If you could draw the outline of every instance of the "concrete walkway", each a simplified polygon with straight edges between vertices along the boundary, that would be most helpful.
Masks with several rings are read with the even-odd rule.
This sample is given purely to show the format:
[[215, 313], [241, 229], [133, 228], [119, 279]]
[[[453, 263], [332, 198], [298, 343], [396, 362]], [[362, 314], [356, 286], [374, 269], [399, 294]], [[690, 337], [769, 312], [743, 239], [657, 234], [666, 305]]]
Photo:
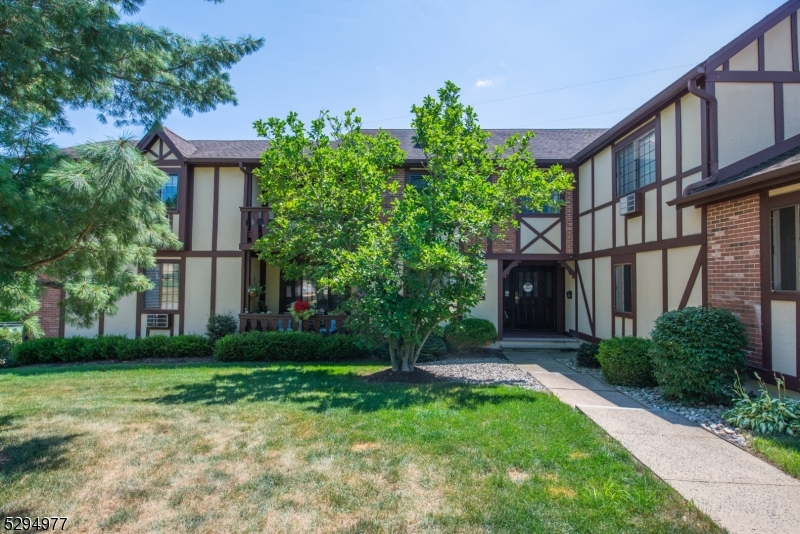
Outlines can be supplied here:
[[631, 452], [636, 458], [718, 524], [732, 533], [800, 533], [800, 482], [774, 467], [673, 412], [650, 409], [601, 381], [573, 370], [557, 361], [564, 353], [525, 353], [508, 351], [504, 354], [521, 369], [531, 374], [565, 403], [571, 405], [584, 413]]

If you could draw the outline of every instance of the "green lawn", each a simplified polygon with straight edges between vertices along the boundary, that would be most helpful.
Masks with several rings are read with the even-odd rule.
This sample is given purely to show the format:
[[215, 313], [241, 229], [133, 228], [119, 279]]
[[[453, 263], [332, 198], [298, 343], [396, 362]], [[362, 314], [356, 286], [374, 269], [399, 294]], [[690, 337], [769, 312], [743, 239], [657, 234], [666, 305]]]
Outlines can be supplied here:
[[494, 533], [571, 532], [719, 532], [718, 528], [662, 482], [634, 462], [630, 455], [584, 416], [548, 395], [515, 388], [442, 384], [418, 386], [364, 382], [361, 376], [382, 369], [367, 365], [135, 365], [20, 368], [0, 371], [0, 515], [68, 516], [73, 531], [154, 532], [490, 532]]
[[800, 438], [796, 437], [782, 436], [755, 436], [752, 441], [753, 449], [765, 458], [788, 474], [800, 479]]

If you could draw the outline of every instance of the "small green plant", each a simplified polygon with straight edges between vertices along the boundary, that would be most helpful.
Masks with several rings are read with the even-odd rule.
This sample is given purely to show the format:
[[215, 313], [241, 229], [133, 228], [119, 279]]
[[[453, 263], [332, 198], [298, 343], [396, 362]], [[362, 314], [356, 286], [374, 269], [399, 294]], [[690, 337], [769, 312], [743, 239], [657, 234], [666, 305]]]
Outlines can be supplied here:
[[690, 307], [664, 313], [656, 321], [651, 337], [654, 348], [652, 357], [655, 377], [667, 396], [686, 402], [727, 402], [733, 392], [733, 387], [737, 374], [745, 370], [745, 352], [747, 345], [747, 338], [744, 327], [736, 316], [728, 310], [720, 308]]
[[252, 297], [256, 297], [264, 293], [264, 286], [256, 285], [252, 285], [248, 286], [248, 294]]
[[576, 361], [579, 366], [591, 368], [599, 368], [601, 363], [597, 360], [597, 356], [599, 349], [599, 345], [594, 343], [586, 342], [580, 344], [577, 354]]
[[226, 336], [237, 332], [239, 327], [239, 321], [231, 312], [219, 314], [213, 313], [209, 315], [206, 327], [206, 335], [210, 343], [214, 344], [220, 339]]
[[647, 339], [631, 336], [623, 336], [604, 340], [600, 343], [597, 357], [604, 377], [609, 383], [619, 385], [645, 387], [655, 385], [650, 357], [651, 347], [651, 342]]
[[777, 397], [773, 397], [760, 377], [756, 374], [759, 384], [759, 394], [752, 398], [746, 391], [737, 373], [734, 389], [736, 395], [733, 401], [734, 407], [724, 414], [724, 418], [730, 423], [738, 427], [750, 430], [758, 434], [768, 435], [777, 434], [785, 434], [791, 436], [800, 436], [800, 401], [787, 398], [785, 394], [785, 383], [783, 379], [776, 377]]
[[478, 349], [496, 341], [497, 339], [497, 330], [492, 322], [487, 320], [469, 317], [458, 321], [451, 322], [444, 328], [444, 339], [449, 349], [453, 351], [466, 351]]

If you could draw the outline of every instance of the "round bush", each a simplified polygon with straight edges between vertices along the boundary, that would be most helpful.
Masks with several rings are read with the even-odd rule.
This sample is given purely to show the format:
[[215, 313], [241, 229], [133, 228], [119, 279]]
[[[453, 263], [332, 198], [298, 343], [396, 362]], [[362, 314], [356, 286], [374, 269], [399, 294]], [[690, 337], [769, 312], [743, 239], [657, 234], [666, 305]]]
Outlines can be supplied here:
[[447, 345], [445, 341], [442, 337], [431, 334], [427, 339], [425, 344], [420, 351], [417, 362], [423, 362], [435, 360], [443, 356], [447, 353]]
[[597, 356], [599, 349], [599, 345], [593, 343], [585, 342], [580, 344], [577, 354], [577, 363], [579, 366], [591, 368], [599, 368], [601, 363], [597, 360]]
[[206, 335], [213, 346], [219, 339], [221, 339], [226, 336], [237, 332], [239, 327], [238, 319], [231, 313], [216, 314], [212, 313], [208, 319], [206, 327]]
[[466, 318], [459, 321], [454, 321], [448, 324], [444, 330], [444, 338], [449, 349], [453, 351], [465, 351], [477, 349], [493, 343], [497, 340], [497, 330], [493, 323], [485, 319], [471, 318]]
[[747, 338], [744, 327], [736, 316], [728, 310], [719, 308], [689, 307], [681, 310], [666, 312], [657, 319], [651, 335], [654, 349], [652, 357], [655, 377], [667, 396], [686, 402], [719, 402], [728, 400], [731, 396], [737, 373], [744, 372], [746, 364], [745, 357]]
[[630, 336], [609, 338], [600, 343], [597, 357], [604, 377], [609, 383], [617, 385], [645, 387], [654, 385], [655, 381], [653, 375], [650, 354], [652, 347], [651, 342], [647, 339]]

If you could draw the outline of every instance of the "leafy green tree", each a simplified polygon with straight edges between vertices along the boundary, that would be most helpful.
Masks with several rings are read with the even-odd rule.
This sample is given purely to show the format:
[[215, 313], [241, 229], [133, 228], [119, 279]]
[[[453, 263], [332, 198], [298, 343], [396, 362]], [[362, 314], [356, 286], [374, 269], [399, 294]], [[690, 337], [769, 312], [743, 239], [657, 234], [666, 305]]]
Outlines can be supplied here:
[[289, 278], [304, 276], [341, 291], [353, 290], [344, 307], [351, 312], [350, 326], [368, 332], [388, 342], [393, 370], [412, 371], [422, 346], [438, 324], [464, 314], [478, 303], [484, 290], [486, 239], [498, 238], [501, 231], [516, 225], [516, 214], [520, 212], [520, 198], [526, 198], [529, 206], [537, 209], [551, 202], [554, 194], [571, 188], [573, 176], [557, 165], [545, 170], [537, 168], [529, 149], [533, 134], [516, 135], [490, 148], [490, 133], [480, 129], [474, 109], [459, 102], [459, 89], [448, 81], [435, 97], [426, 97], [421, 106], [412, 106], [415, 143], [424, 151], [427, 174], [423, 187], [404, 187], [401, 196], [392, 174], [404, 159], [396, 141], [383, 131], [372, 137], [360, 132], [360, 120], [348, 111], [343, 122], [324, 113], [307, 130], [294, 113], [285, 121], [274, 119], [254, 123], [258, 134], [271, 142], [256, 173], [262, 184], [262, 201], [273, 207], [275, 218], [268, 233], [256, 246], [261, 258], [284, 269]]
[[101, 122], [112, 120], [116, 126], [137, 125], [154, 128], [175, 108], [187, 115], [237, 101], [226, 70], [261, 47], [264, 41], [247, 36], [234, 40], [204, 36], [197, 40], [139, 23], [124, 22], [121, 16], [135, 14], [147, 0], [12, 0], [0, 2], [0, 207], [0, 307], [22, 318], [35, 333], [37, 323], [31, 318], [38, 309], [38, 296], [43, 286], [65, 289], [67, 320], [80, 325], [89, 324], [97, 312], [114, 313], [116, 301], [125, 294], [149, 288], [149, 283], [129, 268], [152, 265], [155, 249], [180, 246], [170, 232], [158, 194], [167, 177], [147, 162], [127, 139], [77, 148], [74, 162], [48, 140], [50, 132], [70, 131], [65, 109], [93, 108]]

